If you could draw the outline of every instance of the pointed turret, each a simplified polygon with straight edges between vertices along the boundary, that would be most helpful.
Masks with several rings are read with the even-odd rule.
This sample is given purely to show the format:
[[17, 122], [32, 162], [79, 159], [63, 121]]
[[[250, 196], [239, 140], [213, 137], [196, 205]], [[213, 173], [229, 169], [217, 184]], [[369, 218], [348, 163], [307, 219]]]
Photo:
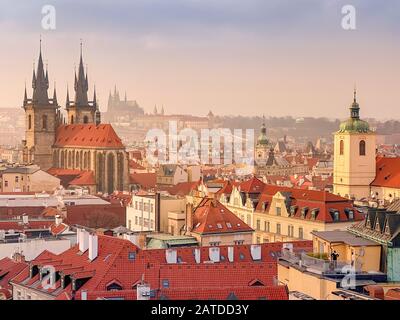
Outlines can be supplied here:
[[28, 102], [27, 91], [26, 84], [25, 82], [24, 97], [23, 106], [26, 106]]
[[82, 48], [82, 44], [81, 42], [80, 61], [78, 71], [78, 78], [75, 73], [75, 104], [77, 107], [82, 106], [87, 106], [88, 104], [88, 89], [87, 74], [85, 75], [84, 67], [83, 62]]
[[93, 103], [93, 106], [96, 107], [97, 110], [97, 99], [96, 92], [96, 88], [94, 85]]
[[36, 75], [34, 71], [33, 76], [32, 84], [33, 92], [33, 96], [32, 98], [33, 102], [39, 105], [45, 105], [49, 104], [48, 89], [48, 74], [45, 74], [42, 56], [41, 47], [41, 39], [40, 42], [40, 51], [37, 69]]
[[155, 104], [155, 106], [153, 112], [156, 116], [157, 114], [157, 108]]
[[164, 115], [164, 106], [162, 106], [161, 113], [161, 115]]
[[70, 104], [69, 92], [69, 88], [67, 84], [67, 89], [66, 104], [67, 109], [68, 108]]
[[56, 85], [54, 84], [53, 99], [53, 105], [58, 106], [57, 98], [56, 89]]

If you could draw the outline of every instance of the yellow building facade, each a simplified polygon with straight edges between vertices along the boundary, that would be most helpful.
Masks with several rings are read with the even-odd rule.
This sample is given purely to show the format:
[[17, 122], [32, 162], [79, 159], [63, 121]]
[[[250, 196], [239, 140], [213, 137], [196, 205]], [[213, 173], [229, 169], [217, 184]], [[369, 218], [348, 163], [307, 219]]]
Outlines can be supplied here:
[[333, 177], [334, 193], [341, 196], [349, 198], [358, 199], [366, 198], [370, 196], [370, 184], [374, 181], [376, 174], [376, 135], [374, 131], [370, 130], [369, 125], [366, 121], [361, 120], [359, 114], [360, 109], [356, 99], [356, 92], [354, 92], [354, 100], [350, 108], [350, 118], [346, 121], [341, 123], [340, 128], [334, 135], [334, 172]]

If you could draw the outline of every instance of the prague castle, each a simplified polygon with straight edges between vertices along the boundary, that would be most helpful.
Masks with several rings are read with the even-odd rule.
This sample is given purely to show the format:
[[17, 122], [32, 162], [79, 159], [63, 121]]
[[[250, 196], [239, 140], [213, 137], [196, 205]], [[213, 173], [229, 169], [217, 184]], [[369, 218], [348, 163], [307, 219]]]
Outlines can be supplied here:
[[26, 131], [23, 143], [23, 159], [25, 163], [33, 163], [52, 174], [59, 177], [63, 181], [68, 180], [70, 185], [88, 188], [91, 193], [97, 192], [110, 193], [116, 190], [128, 190], [128, 155], [122, 142], [110, 124], [102, 124], [95, 89], [93, 93], [93, 101], [88, 100], [88, 76], [84, 68], [81, 44], [81, 53], [78, 74], [75, 73], [74, 85], [75, 95], [74, 100], [70, 100], [67, 89], [66, 108], [67, 116], [65, 120], [60, 109], [55, 88], [52, 99], [48, 95], [49, 83], [48, 71], [44, 69], [41, 47], [37, 67], [33, 72], [32, 86], [33, 90], [32, 98], [28, 99], [26, 88], [23, 105], [26, 117]]

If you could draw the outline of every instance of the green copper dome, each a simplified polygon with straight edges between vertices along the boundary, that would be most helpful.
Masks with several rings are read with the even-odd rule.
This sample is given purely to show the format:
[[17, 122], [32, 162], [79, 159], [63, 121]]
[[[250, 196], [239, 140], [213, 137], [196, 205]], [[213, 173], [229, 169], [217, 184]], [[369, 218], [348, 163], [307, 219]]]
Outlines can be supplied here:
[[355, 133], [367, 133], [371, 131], [368, 122], [361, 120], [359, 114], [359, 109], [360, 111], [359, 105], [356, 100], [356, 91], [354, 91], [354, 100], [350, 108], [350, 118], [347, 120], [341, 123], [340, 126], [339, 132], [342, 133], [346, 132]]
[[351, 118], [341, 123], [339, 132], [351, 132], [366, 133], [370, 132], [370, 130], [368, 122], [358, 119], [353, 119]]
[[269, 143], [269, 141], [267, 137], [267, 130], [264, 122], [262, 125], [260, 134], [257, 140], [258, 145], [268, 145]]

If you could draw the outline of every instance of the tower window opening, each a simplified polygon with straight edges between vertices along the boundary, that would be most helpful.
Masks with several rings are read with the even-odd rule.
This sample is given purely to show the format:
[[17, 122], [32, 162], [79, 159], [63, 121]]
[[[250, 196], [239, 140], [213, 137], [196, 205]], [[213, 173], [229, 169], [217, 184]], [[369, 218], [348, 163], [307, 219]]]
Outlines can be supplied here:
[[366, 142], [363, 140], [361, 140], [359, 144], [359, 155], [361, 156], [365, 156], [366, 154]]
[[42, 120], [42, 126], [44, 130], [47, 130], [47, 115], [43, 115]]
[[344, 155], [344, 141], [342, 140], [340, 140], [340, 155]]

